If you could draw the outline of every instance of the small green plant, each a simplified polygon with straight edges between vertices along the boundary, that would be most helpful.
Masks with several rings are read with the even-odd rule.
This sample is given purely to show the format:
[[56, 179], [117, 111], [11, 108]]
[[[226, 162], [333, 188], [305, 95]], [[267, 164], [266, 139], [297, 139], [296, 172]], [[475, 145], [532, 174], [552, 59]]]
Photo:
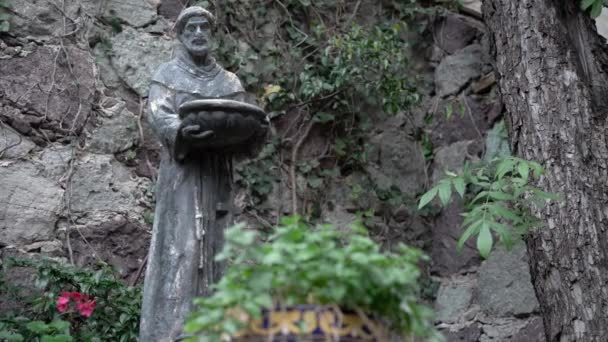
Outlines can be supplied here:
[[543, 223], [530, 213], [531, 205], [544, 206], [547, 201], [558, 198], [553, 194], [547, 193], [531, 185], [532, 180], [541, 176], [544, 171], [540, 164], [514, 157], [508, 156], [493, 159], [488, 163], [481, 163], [474, 165], [466, 164], [461, 175], [447, 172], [447, 177], [443, 179], [434, 187], [421, 196], [419, 203], [419, 209], [426, 207], [434, 198], [438, 197], [440, 204], [444, 207], [448, 205], [455, 192], [463, 199], [467, 193], [471, 194], [466, 203], [466, 211], [462, 214], [464, 218], [463, 224], [466, 229], [458, 241], [459, 249], [472, 236], [477, 236], [477, 247], [482, 257], [487, 258], [494, 244], [493, 231], [499, 238], [499, 240], [508, 250], [516, 240], [532, 229]]
[[394, 252], [382, 252], [377, 244], [369, 238], [364, 228], [359, 223], [346, 231], [337, 230], [331, 225], [318, 226], [313, 229], [298, 218], [285, 218], [266, 242], [260, 244], [254, 231], [243, 229], [243, 225], [238, 225], [226, 231], [226, 245], [217, 260], [231, 260], [232, 264], [216, 287], [212, 297], [196, 299], [197, 309], [185, 326], [186, 331], [196, 336], [189, 341], [220, 341], [222, 336], [232, 336], [247, 324], [229, 314], [238, 310], [244, 311], [250, 317], [259, 318], [263, 309], [309, 304], [338, 306], [342, 309], [359, 310], [383, 321], [396, 331], [410, 335], [430, 337], [434, 332], [431, 319], [431, 310], [420, 303], [418, 281], [421, 273], [418, 267], [419, 262], [426, 259], [420, 251], [401, 244]]
[[604, 6], [604, 0], [582, 0], [581, 3], [581, 8], [585, 11], [589, 11], [591, 17], [594, 18], [598, 18], [601, 13], [602, 9]]
[[70, 323], [66, 321], [58, 319], [48, 323], [38, 320], [32, 321], [24, 317], [18, 317], [8, 321], [0, 322], [0, 341], [19, 342], [70, 342], [74, 340], [70, 335]]
[[[58, 319], [68, 322], [71, 327], [69, 332], [75, 341], [136, 341], [138, 335], [141, 298], [141, 289], [137, 287], [131, 287], [124, 284], [106, 264], [96, 271], [66, 265], [50, 260], [9, 259], [3, 266], [4, 271], [14, 267], [22, 267], [35, 269], [37, 273], [36, 286], [39, 290], [29, 297], [25, 297], [26, 308], [7, 317], [0, 317], [0, 323], [5, 327], [0, 330], [7, 333], [14, 332], [27, 333], [27, 323], [31, 321], [39, 321], [50, 326]], [[73, 298], [80, 298], [77, 303], [78, 311], [67, 310], [65, 299], [68, 294]], [[37, 341], [32, 338], [25, 341]]]
[[10, 29], [10, 21], [9, 23], [10, 16], [10, 12], [8, 11], [9, 5], [7, 0], [0, 0], [0, 33], [4, 32], [8, 32]]

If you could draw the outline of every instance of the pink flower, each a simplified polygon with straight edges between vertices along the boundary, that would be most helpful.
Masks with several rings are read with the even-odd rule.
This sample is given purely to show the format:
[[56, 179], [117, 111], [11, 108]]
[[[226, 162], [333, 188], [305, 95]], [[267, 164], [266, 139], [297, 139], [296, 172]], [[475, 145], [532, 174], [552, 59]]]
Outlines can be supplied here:
[[68, 306], [68, 304], [70, 300], [68, 296], [65, 296], [63, 295], [67, 293], [62, 293], [62, 295], [58, 298], [57, 303], [57, 310], [60, 312], [64, 312], [67, 310]]
[[77, 307], [82, 316], [89, 317], [90, 317], [93, 312], [96, 305], [96, 301], [95, 299], [91, 300], [88, 300], [88, 296], [85, 296], [86, 300], [81, 301], [77, 303]]

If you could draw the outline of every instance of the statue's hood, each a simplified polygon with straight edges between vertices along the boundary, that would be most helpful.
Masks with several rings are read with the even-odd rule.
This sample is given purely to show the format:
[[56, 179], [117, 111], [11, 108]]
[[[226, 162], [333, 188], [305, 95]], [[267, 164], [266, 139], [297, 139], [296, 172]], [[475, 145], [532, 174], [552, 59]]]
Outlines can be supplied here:
[[182, 92], [197, 94], [201, 97], [209, 97], [214, 98], [230, 96], [244, 91], [237, 77], [232, 73], [225, 70], [213, 60], [208, 66], [202, 67], [195, 64], [190, 55], [181, 44], [176, 50], [176, 57], [169, 62], [162, 64], [152, 79], [152, 82], [159, 83], [172, 90]]

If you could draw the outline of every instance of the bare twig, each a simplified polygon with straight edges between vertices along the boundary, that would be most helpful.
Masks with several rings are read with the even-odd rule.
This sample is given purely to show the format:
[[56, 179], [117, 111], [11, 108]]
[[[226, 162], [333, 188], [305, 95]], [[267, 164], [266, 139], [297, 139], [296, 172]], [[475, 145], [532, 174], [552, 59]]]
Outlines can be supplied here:
[[482, 143], [482, 155], [485, 155], [485, 145], [483, 142], [484, 138], [483, 135], [479, 129], [472, 114], [472, 112], [465, 95], [461, 94], [460, 96], [466, 109], [468, 115], [470, 120]]
[[361, 0], [358, 0], [352, 13], [348, 19], [347, 20], [345, 27], [349, 27], [351, 23], [354, 19], [355, 18], [361, 4]]
[[149, 252], [141, 263], [133, 279], [130, 283], [130, 286], [135, 286], [140, 278], [147, 263], [149, 256]]
[[292, 105], [289, 109], [293, 109], [295, 108], [304, 106], [312, 103], [321, 101], [329, 99], [339, 94], [345, 90], [344, 88], [341, 88], [327, 95], [319, 97], [316, 97], [309, 100]]
[[55, 78], [57, 66], [57, 63], [59, 55], [63, 49], [59, 49], [56, 55], [54, 60], [52, 73], [51, 76], [51, 83], [47, 92], [47, 96], [45, 106], [44, 120], [47, 120], [48, 116], [48, 108], [51, 95], [53, 90], [55, 86]]
[[70, 161], [69, 168], [66, 179], [66, 191], [64, 194], [64, 198], [66, 209], [66, 221], [67, 225], [66, 230], [66, 244], [68, 249], [69, 259], [71, 264], [74, 265], [73, 251], [72, 249], [70, 237], [71, 223], [71, 203], [72, 185], [71, 181], [74, 169], [75, 157], [76, 159], [75, 151], [75, 142], [71, 142], [74, 144], [72, 147], [72, 152]]

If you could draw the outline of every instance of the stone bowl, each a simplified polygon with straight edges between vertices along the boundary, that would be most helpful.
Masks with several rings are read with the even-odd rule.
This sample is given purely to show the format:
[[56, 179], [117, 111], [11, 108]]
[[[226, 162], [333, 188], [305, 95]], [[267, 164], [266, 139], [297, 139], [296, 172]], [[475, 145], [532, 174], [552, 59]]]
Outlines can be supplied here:
[[267, 124], [266, 114], [262, 108], [246, 103], [232, 100], [220, 99], [203, 99], [190, 101], [183, 104], [179, 107], [179, 115], [182, 120], [182, 126], [195, 124], [200, 126], [200, 132], [210, 132], [208, 136], [197, 141], [194, 144], [197, 149], [216, 149], [231, 148], [249, 144], [256, 135], [265, 131]]

